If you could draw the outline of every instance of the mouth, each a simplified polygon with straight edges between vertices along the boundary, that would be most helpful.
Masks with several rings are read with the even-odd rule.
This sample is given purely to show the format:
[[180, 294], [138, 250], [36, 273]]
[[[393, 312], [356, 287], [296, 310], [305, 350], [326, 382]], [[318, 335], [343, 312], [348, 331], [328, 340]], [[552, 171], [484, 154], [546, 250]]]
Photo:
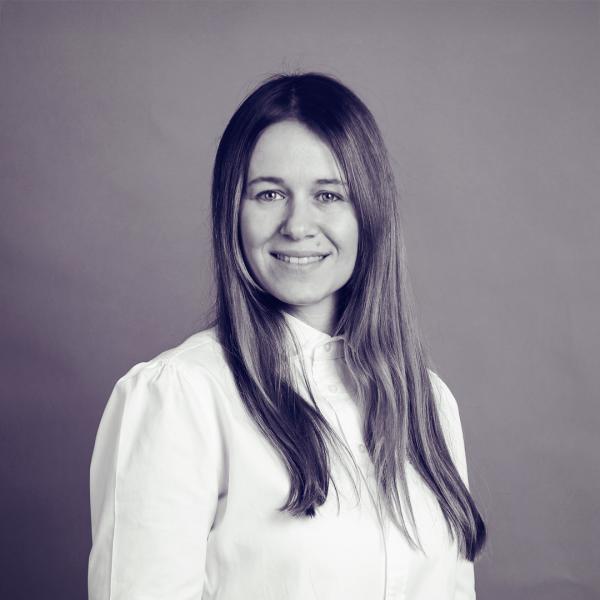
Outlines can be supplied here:
[[309, 265], [322, 262], [328, 255], [318, 254], [306, 256], [298, 256], [276, 253], [270, 253], [274, 258], [281, 262], [286, 263], [293, 265], [300, 266]]

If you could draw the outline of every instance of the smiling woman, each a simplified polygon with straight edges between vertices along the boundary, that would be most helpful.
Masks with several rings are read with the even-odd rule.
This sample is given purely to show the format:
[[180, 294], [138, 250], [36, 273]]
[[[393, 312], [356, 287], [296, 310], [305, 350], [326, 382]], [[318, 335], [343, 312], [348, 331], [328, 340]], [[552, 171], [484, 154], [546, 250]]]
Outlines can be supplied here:
[[263, 132], [257, 142], [248, 167], [248, 181], [241, 203], [240, 225], [243, 250], [252, 275], [266, 291], [284, 303], [287, 311], [320, 330], [329, 333], [335, 330], [338, 292], [351, 277], [356, 260], [359, 224], [336, 161], [328, 146], [303, 124], [294, 120], [285, 120], [272, 125]]
[[485, 526], [469, 491], [463, 438], [457, 404], [450, 390], [430, 368], [412, 312], [394, 182], [382, 137], [369, 110], [353, 92], [330, 76], [310, 73], [272, 76], [247, 97], [230, 120], [217, 149], [212, 182], [213, 245], [218, 307], [213, 325], [147, 362], [137, 363], [116, 384], [100, 424], [91, 466], [92, 547], [89, 564], [90, 600], [168, 599], [275, 600], [352, 600], [406, 598], [413, 600], [462, 600], [475, 598], [473, 562], [485, 542]]

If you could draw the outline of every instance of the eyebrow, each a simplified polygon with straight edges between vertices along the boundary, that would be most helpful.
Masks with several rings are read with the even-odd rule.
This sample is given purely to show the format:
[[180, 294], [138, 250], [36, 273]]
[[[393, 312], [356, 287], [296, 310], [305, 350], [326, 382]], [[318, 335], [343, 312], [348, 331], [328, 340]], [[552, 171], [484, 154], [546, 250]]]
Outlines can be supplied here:
[[[268, 176], [261, 176], [253, 179], [246, 184], [250, 186], [257, 183], [265, 182], [268, 183], [272, 183], [280, 185], [285, 185], [285, 181], [281, 178]], [[318, 179], [314, 182], [320, 185], [325, 185], [329, 184], [345, 186], [347, 183], [335, 178], [331, 179]]]

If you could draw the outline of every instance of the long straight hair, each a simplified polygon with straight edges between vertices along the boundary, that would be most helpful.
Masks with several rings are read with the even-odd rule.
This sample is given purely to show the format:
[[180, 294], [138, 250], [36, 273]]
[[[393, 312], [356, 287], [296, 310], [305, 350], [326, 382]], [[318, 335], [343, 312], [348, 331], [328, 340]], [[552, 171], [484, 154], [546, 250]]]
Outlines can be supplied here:
[[[398, 212], [395, 182], [382, 137], [371, 112], [351, 90], [329, 75], [310, 73], [271, 76], [246, 98], [233, 115], [220, 140], [215, 159], [212, 186], [213, 254], [217, 293], [216, 320], [218, 334], [241, 397], [254, 421], [281, 455], [290, 477], [290, 494], [282, 509], [294, 515], [315, 515], [315, 509], [326, 501], [331, 477], [330, 443], [336, 436], [318, 409], [311, 392], [309, 401], [298, 394], [291, 382], [290, 356], [286, 352], [287, 326], [278, 300], [267, 293], [252, 276], [245, 259], [240, 238], [239, 213], [252, 151], [261, 133], [272, 124], [289, 119], [299, 121], [327, 143], [345, 176], [359, 225], [357, 260], [352, 276], [340, 292], [340, 311], [336, 332], [345, 335], [345, 358], [353, 377], [358, 399], [367, 407], [363, 431], [385, 508], [413, 546], [420, 547], [407, 485], [406, 462], [410, 462], [436, 496], [450, 532], [463, 556], [472, 561], [485, 543], [485, 524], [451, 457], [438, 416], [428, 368], [428, 358], [417, 329], [405, 264], [405, 251]], [[409, 532], [407, 518], [416, 535], [416, 541]]]

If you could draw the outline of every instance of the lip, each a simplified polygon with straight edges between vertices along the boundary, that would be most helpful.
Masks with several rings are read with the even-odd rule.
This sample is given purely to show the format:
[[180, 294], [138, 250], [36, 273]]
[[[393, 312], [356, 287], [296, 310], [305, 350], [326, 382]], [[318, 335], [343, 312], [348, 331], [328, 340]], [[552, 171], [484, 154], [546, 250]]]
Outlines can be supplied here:
[[[306, 254], [302, 256], [298, 256], [297, 254], [271, 253], [271, 255], [276, 263], [282, 268], [288, 270], [292, 270], [296, 272], [301, 271], [311, 271], [318, 268], [324, 262], [325, 262], [329, 254]], [[297, 259], [301, 259], [311, 257], [319, 257], [319, 259], [308, 262], [292, 262], [283, 260], [277, 257], [280, 255]]]
[[273, 251], [269, 253], [274, 256], [278, 254], [291, 257], [295, 257], [299, 258], [304, 257], [323, 256], [327, 256], [329, 253], [320, 252], [315, 250], [314, 251], [308, 250], [304, 251], [298, 250], [291, 251]]

